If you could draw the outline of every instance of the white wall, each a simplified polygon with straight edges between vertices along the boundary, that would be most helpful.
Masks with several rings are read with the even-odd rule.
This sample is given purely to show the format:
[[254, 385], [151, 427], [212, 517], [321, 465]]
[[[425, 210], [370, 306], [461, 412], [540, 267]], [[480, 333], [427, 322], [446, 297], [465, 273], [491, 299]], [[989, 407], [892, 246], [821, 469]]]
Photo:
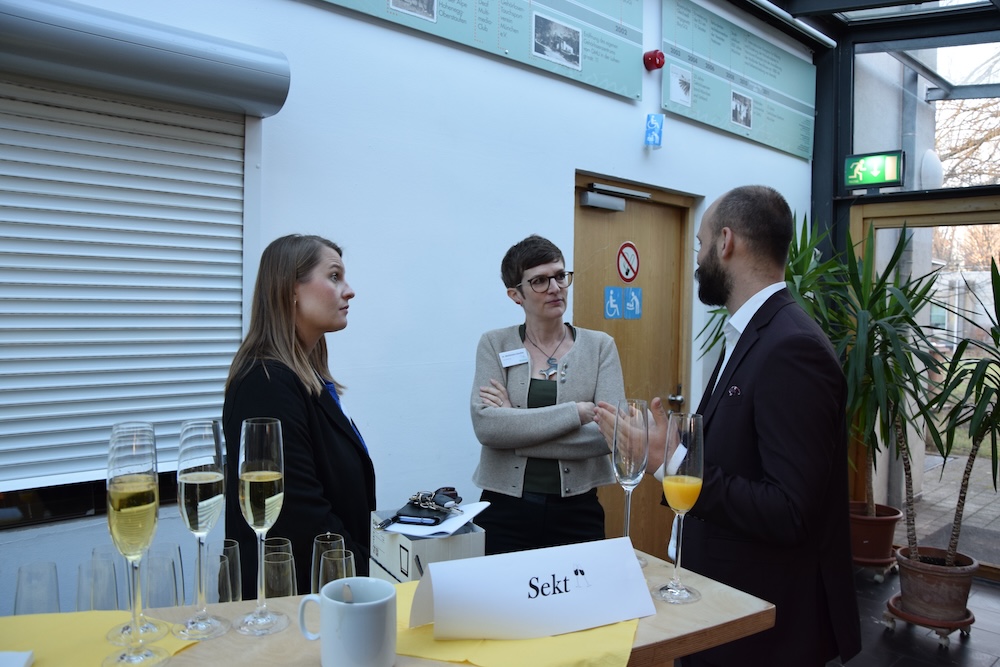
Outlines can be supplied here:
[[[86, 0], [84, 4], [282, 52], [291, 64], [291, 89], [285, 106], [275, 117], [249, 122], [246, 251], [246, 284], [252, 287], [260, 251], [271, 239], [290, 232], [319, 233], [344, 246], [347, 277], [356, 292], [347, 329], [329, 337], [332, 371], [348, 388], [344, 405], [360, 426], [377, 467], [379, 507], [399, 506], [414, 491], [453, 484], [466, 499], [479, 498], [471, 479], [480, 448], [472, 431], [468, 408], [476, 343], [484, 330], [518, 322], [520, 313], [504, 294], [498, 267], [506, 248], [531, 233], [541, 233], [562, 247], [572, 268], [574, 173], [581, 170], [704, 198], [698, 209], [733, 186], [763, 182], [783, 192], [798, 215], [809, 210], [811, 163], [668, 114], [663, 149], [649, 152], [642, 145], [645, 114], [659, 112], [660, 72], [643, 72], [643, 99], [639, 103], [314, 0]], [[35, 547], [63, 537], [64, 525], [0, 533], [4, 562], [16, 541], [19, 558], [42, 557]], [[644, 50], [660, 47], [660, 12], [658, 0], [645, 0]], [[727, 18], [799, 53], [786, 37], [728, 11]], [[714, 360], [699, 361], [686, 386], [703, 387]], [[696, 305], [692, 331], [701, 329], [705, 310]], [[101, 524], [86, 540], [107, 539]], [[8, 600], [6, 578], [0, 576], [0, 600]]]

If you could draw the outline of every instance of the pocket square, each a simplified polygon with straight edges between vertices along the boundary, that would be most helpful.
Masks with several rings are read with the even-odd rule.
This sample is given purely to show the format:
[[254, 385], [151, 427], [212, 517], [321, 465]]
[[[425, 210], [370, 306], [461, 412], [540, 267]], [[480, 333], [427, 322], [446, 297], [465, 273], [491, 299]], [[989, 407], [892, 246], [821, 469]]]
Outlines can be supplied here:
[[741, 391], [739, 387], [734, 385], [728, 389], [727, 393], [729, 397], [736, 396], [741, 396]]

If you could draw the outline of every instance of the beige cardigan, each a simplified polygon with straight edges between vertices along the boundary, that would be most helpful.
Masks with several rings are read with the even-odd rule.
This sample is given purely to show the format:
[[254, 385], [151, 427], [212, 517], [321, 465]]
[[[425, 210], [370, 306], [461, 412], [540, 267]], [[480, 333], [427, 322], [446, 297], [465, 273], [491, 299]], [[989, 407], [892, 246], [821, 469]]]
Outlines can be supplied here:
[[[557, 405], [526, 410], [530, 373], [529, 362], [503, 368], [498, 354], [524, 347], [516, 325], [483, 333], [478, 345], [475, 376], [471, 396], [471, 414], [474, 431], [481, 445], [481, 458], [472, 479], [480, 488], [517, 497], [522, 495], [526, 458], [558, 459], [563, 497], [581, 494], [599, 486], [615, 482], [607, 444], [596, 423], [581, 424], [575, 403], [581, 401], [616, 403], [625, 396], [620, 360], [614, 340], [607, 333], [577, 328], [574, 346], [559, 362], [559, 371], [554, 377], [557, 384]], [[485, 406], [479, 396], [479, 387], [488, 385], [491, 378], [504, 383], [514, 408]]]

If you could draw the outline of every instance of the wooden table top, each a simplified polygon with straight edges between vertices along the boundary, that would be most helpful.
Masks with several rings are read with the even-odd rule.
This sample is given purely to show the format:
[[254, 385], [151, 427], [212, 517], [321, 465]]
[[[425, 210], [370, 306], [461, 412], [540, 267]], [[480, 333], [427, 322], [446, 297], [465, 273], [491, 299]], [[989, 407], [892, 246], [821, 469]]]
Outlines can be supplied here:
[[[654, 592], [670, 578], [673, 565], [644, 553], [649, 565], [643, 570], [654, 600], [657, 614], [639, 620], [629, 667], [665, 666], [672, 667], [674, 659], [762, 631], [774, 626], [775, 609], [772, 604], [722, 584], [682, 569], [682, 580], [702, 592], [701, 601], [685, 605], [672, 605], [661, 601]], [[278, 664], [290, 666], [305, 665], [313, 667], [319, 664], [320, 642], [305, 640], [299, 630], [297, 620], [300, 596], [268, 599], [268, 606], [289, 615], [290, 625], [286, 630], [266, 637], [246, 637], [232, 630], [221, 637], [194, 645], [172, 657], [170, 667], [217, 665], [249, 666]], [[253, 610], [255, 602], [251, 600], [209, 606], [211, 612], [227, 618], [236, 618]], [[449, 664], [402, 655], [397, 657], [395, 667], [419, 667]], [[191, 607], [155, 610], [155, 617], [176, 622], [190, 614]], [[313, 605], [309, 610], [317, 614], [309, 627], [318, 627], [318, 609]]]

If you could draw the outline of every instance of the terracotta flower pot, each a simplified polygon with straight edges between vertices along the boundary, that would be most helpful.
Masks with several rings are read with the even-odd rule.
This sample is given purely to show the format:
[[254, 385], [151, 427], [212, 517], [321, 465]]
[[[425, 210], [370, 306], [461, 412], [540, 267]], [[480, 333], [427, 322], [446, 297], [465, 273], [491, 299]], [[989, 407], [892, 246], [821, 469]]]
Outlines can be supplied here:
[[919, 547], [921, 558], [929, 558], [931, 562], [909, 559], [909, 547], [900, 547], [896, 552], [899, 569], [900, 597], [900, 607], [906, 613], [930, 620], [926, 625], [933, 626], [933, 621], [950, 623], [962, 621], [970, 616], [967, 606], [973, 576], [980, 566], [977, 560], [961, 553], [957, 554], [955, 566], [949, 567], [944, 566], [945, 549], [930, 547]]
[[890, 566], [895, 560], [893, 549], [893, 541], [896, 524], [903, 516], [901, 511], [893, 507], [884, 505], [876, 505], [876, 516], [872, 517], [867, 516], [865, 502], [853, 500], [850, 504], [850, 520], [852, 547], [852, 558], [855, 564], [866, 566]]

